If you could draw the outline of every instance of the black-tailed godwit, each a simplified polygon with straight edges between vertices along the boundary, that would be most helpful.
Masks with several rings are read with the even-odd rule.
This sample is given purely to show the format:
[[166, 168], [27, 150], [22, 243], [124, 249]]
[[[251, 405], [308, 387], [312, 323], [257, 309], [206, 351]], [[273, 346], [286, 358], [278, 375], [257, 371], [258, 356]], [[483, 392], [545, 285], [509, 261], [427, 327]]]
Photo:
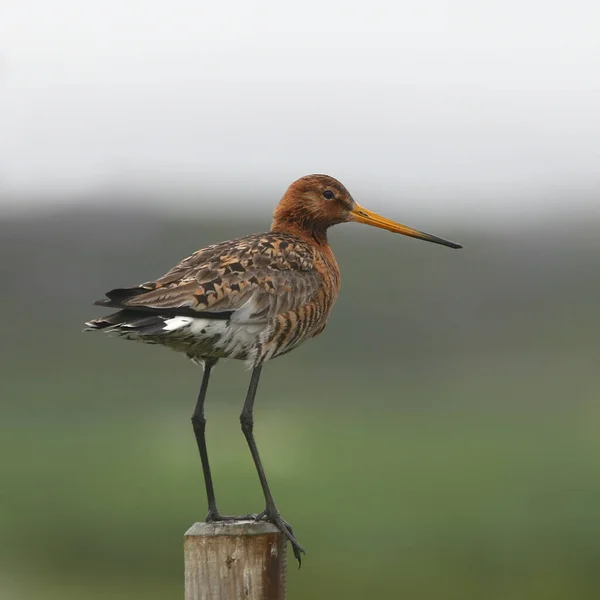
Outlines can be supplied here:
[[262, 366], [267, 361], [288, 352], [323, 331], [339, 291], [340, 277], [338, 266], [327, 239], [327, 230], [332, 225], [353, 221], [370, 225], [453, 248], [461, 248], [459, 244], [416, 230], [384, 218], [358, 205], [344, 186], [334, 178], [324, 175], [308, 175], [292, 183], [276, 207], [270, 231], [212, 245], [193, 253], [160, 278], [134, 287], [114, 289], [94, 304], [120, 309], [115, 313], [86, 323], [88, 330], [102, 330], [128, 339], [165, 346], [184, 353], [205, 368], [192, 421], [202, 465], [208, 501], [207, 521], [225, 519], [217, 509], [206, 447], [204, 405], [211, 370], [220, 358], [242, 359], [253, 371], [240, 419], [242, 428], [257, 470], [266, 504], [265, 510], [257, 516], [275, 523], [291, 542], [296, 559], [300, 562], [303, 549], [296, 539], [291, 526], [282, 519], [272, 496], [253, 435], [253, 407]]

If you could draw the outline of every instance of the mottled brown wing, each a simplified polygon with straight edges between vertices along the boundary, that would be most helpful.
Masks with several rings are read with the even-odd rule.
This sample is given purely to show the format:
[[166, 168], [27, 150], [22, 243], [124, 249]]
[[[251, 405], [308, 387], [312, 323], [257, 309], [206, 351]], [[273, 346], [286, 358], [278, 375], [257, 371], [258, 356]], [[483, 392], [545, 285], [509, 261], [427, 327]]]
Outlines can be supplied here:
[[235, 319], [242, 321], [265, 321], [280, 313], [294, 309], [307, 303], [313, 298], [322, 283], [322, 277], [314, 267], [314, 252], [311, 246], [288, 234], [274, 233], [253, 235], [207, 247], [189, 256], [160, 278], [133, 288], [116, 289], [106, 294], [107, 299], [98, 301], [100, 305], [171, 313], [194, 314], [218, 318], [229, 317], [236, 311]]

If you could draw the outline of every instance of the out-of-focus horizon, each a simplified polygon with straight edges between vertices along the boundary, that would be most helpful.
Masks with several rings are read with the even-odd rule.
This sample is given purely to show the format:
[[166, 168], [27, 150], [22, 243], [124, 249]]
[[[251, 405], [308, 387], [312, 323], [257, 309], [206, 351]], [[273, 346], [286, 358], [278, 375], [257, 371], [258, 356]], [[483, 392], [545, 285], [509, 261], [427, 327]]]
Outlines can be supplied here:
[[306, 2], [300, 6], [269, 2], [249, 5], [239, 0], [224, 4], [183, 1], [168, 3], [108, 0], [97, 11], [72, 0], [27, 2], [7, 1], [0, 11], [0, 210], [35, 209], [41, 204], [79, 204], [92, 200], [96, 192], [137, 190], [147, 195], [145, 203], [162, 202], [151, 190], [178, 188], [174, 203], [212, 211], [223, 202], [196, 205], [195, 190], [212, 190], [231, 207], [240, 203], [249, 187], [265, 206], [270, 206], [289, 182], [309, 172], [327, 172], [345, 182], [366, 203], [374, 194], [384, 207], [420, 208], [463, 219], [505, 216], [516, 210], [525, 219], [541, 211], [597, 210], [600, 151], [600, 67], [599, 4], [580, 0], [567, 5], [535, 1], [478, 3], [474, 1], [410, 3]]

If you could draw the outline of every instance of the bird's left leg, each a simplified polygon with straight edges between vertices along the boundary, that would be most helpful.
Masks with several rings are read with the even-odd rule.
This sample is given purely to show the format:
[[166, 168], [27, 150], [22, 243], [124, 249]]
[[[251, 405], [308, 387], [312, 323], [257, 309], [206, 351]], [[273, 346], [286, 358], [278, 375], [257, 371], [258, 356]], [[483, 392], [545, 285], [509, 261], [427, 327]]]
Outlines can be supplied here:
[[243, 409], [240, 418], [241, 426], [249, 447], [259, 478], [266, 503], [266, 508], [256, 519], [264, 518], [275, 524], [291, 543], [295, 557], [299, 565], [301, 564], [301, 554], [305, 552], [295, 537], [291, 526], [287, 522], [283, 520], [275, 503], [267, 481], [258, 450], [253, 434], [253, 410], [254, 402], [262, 367], [262, 364], [253, 369], [251, 379]]
[[206, 358], [203, 367], [203, 375], [200, 389], [194, 411], [191, 418], [194, 432], [201, 460], [206, 489], [208, 504], [208, 513], [205, 521], [212, 521], [221, 519], [216, 503], [206, 444], [205, 432], [206, 424], [206, 420], [204, 414], [204, 405], [211, 371], [217, 361], [213, 359]]

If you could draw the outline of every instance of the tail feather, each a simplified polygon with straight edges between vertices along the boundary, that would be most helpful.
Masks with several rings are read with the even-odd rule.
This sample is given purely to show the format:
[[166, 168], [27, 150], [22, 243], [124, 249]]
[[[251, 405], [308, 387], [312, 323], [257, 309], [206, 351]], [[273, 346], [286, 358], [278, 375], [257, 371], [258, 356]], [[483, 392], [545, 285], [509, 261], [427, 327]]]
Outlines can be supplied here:
[[112, 332], [123, 332], [134, 333], [138, 335], [155, 335], [161, 332], [164, 332], [165, 318], [157, 315], [149, 315], [145, 312], [141, 312], [130, 310], [123, 310], [100, 318], [91, 320], [85, 323], [86, 327], [84, 331], [104, 330], [108, 333]]

